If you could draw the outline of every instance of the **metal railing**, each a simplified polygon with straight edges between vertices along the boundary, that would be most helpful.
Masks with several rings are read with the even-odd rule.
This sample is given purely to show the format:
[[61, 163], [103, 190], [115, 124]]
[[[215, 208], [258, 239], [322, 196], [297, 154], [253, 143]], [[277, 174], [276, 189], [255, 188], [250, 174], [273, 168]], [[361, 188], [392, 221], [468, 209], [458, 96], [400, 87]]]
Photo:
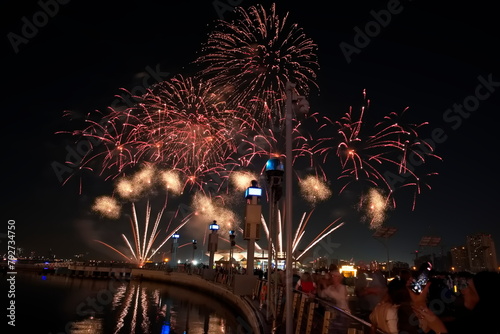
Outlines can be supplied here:
[[[362, 319], [354, 314], [347, 312], [336, 306], [331, 302], [317, 297], [313, 297], [298, 290], [294, 290], [292, 309], [294, 321], [294, 334], [331, 334], [336, 333], [359, 334], [367, 334], [371, 333], [371, 323]], [[283, 287], [279, 287], [278, 296], [278, 304], [274, 326], [277, 333], [284, 332], [284, 327], [281, 332], [280, 330], [284, 325], [286, 315], [284, 311], [285, 302], [284, 297]], [[264, 310], [266, 301], [265, 294], [267, 291], [267, 281], [258, 280], [252, 298], [258, 301], [261, 310]], [[377, 329], [377, 333], [383, 334], [385, 333]]]

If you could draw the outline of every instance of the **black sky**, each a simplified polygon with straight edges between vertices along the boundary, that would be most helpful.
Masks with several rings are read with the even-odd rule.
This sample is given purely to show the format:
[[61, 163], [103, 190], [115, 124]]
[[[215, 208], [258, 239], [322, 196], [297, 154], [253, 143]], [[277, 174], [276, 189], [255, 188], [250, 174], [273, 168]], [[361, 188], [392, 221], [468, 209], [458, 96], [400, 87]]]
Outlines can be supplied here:
[[[436, 152], [444, 161], [431, 165], [440, 174], [431, 180], [432, 189], [418, 197], [416, 210], [411, 211], [411, 201], [402, 199], [397, 209], [391, 212], [386, 224], [399, 228], [389, 244], [392, 258], [409, 262], [423, 235], [441, 235], [443, 249], [464, 244], [467, 234], [479, 232], [491, 233], [500, 249], [500, 226], [496, 210], [498, 197], [496, 121], [499, 103], [500, 77], [497, 66], [499, 33], [496, 8], [489, 2], [440, 2], [416, 1], [351, 1], [338, 6], [321, 0], [292, 5], [290, 1], [277, 1], [277, 12], [290, 12], [290, 20], [299, 24], [318, 45], [320, 67], [318, 81], [320, 93], [310, 97], [313, 110], [334, 118], [360, 102], [364, 88], [372, 101], [371, 111], [374, 118], [408, 107], [412, 119], [417, 122], [428, 121], [427, 138], [431, 138], [431, 130], [441, 129], [446, 139], [436, 145]], [[49, 248], [62, 256], [88, 251], [97, 256], [110, 254], [100, 246], [87, 240], [88, 235], [107, 237], [106, 226], [88, 212], [94, 196], [109, 193], [110, 185], [97, 177], [87, 179], [79, 196], [77, 182], [61, 185], [51, 165], [54, 161], [64, 163], [70, 138], [54, 133], [75, 126], [62, 117], [64, 110], [72, 110], [77, 115], [104, 109], [113, 102], [120, 88], [131, 89], [143, 84], [144, 75], [153, 69], [173, 75], [185, 73], [201, 48], [212, 23], [224, 9], [214, 7], [225, 0], [200, 2], [162, 1], [121, 2], [117, 1], [95, 2], [70, 1], [51, 8], [54, 15], [43, 21], [41, 2], [4, 2], [2, 10], [3, 34], [3, 141], [3, 221], [16, 220], [16, 241], [19, 247], [45, 254]], [[374, 233], [363, 223], [347, 217], [346, 224], [331, 236], [331, 242], [336, 244], [333, 257], [360, 260], [385, 259], [385, 248], [370, 236]], [[356, 27], [362, 30], [375, 22], [375, 15], [389, 7], [394, 12], [379, 31], [347, 61], [340, 43], [355, 45]], [[331, 203], [317, 209], [310, 227], [310, 239], [332, 221], [337, 213], [346, 208], [336, 208]], [[473, 102], [478, 93], [484, 96], [459, 123], [445, 121], [442, 116], [456, 104]], [[22, 36], [27, 21], [33, 23], [34, 16], [41, 21], [35, 33], [13, 48], [12, 35]], [[492, 82], [488, 90], [478, 88], [483, 79]], [[241, 6], [247, 7], [257, 2], [249, 0], [241, 0]], [[221, 15], [228, 19], [232, 14], [225, 10]]]

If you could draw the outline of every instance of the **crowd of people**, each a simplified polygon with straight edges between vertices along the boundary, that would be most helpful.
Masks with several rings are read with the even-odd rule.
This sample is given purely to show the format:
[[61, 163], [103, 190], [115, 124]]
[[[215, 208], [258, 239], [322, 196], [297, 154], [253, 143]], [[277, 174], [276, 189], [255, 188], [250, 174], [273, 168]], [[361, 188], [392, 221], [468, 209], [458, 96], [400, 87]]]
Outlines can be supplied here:
[[[372, 272], [360, 270], [353, 284], [353, 299], [349, 296], [345, 277], [333, 265], [326, 271], [318, 272], [305, 272], [298, 276], [294, 284], [295, 289], [301, 291], [311, 297], [316, 297], [333, 302], [335, 306], [364, 320], [371, 324], [371, 332], [376, 333], [378, 329], [388, 334], [411, 333], [442, 334], [475, 333], [500, 334], [500, 297], [500, 273], [488, 271], [476, 273], [462, 273], [453, 277], [449, 275], [432, 275], [420, 293], [416, 293], [409, 287], [416, 278], [409, 270], [403, 270], [388, 280], [380, 270]], [[346, 332], [349, 319], [342, 316], [335, 321], [336, 333]]]
[[[434, 334], [480, 333], [491, 334], [500, 334], [500, 299], [500, 273], [488, 271], [476, 273], [463, 273], [451, 275], [430, 275], [429, 281], [424, 285], [419, 293], [415, 293], [409, 286], [417, 279], [416, 274], [406, 270], [399, 271], [396, 276], [389, 278], [381, 271], [358, 270], [356, 277], [346, 278], [334, 264], [329, 267], [311, 272], [294, 272], [292, 285], [295, 289], [307, 295], [308, 298], [317, 298], [327, 301], [344, 312], [337, 314], [331, 325], [332, 333], [347, 333], [351, 320], [350, 314], [371, 324], [371, 333], [375, 334], [379, 331], [389, 334], [415, 334], [419, 333]], [[271, 272], [271, 284], [284, 287], [286, 283], [285, 271], [278, 269]], [[257, 269], [253, 272], [261, 279], [267, 280], [267, 273]], [[261, 293], [261, 304], [265, 303], [267, 289]]]
[[[371, 333], [375, 334], [378, 330], [388, 334], [415, 334], [419, 333], [434, 334], [480, 333], [491, 334], [500, 334], [500, 299], [500, 273], [488, 271], [476, 273], [463, 273], [452, 275], [431, 275], [429, 280], [419, 293], [415, 293], [410, 287], [411, 283], [417, 279], [416, 274], [403, 269], [395, 276], [388, 279], [382, 271], [378, 270], [373, 271], [359, 270], [355, 278], [350, 278], [349, 284], [344, 276], [334, 264], [329, 267], [311, 272], [305, 271], [300, 274], [296, 270], [293, 275], [293, 287], [311, 298], [318, 298], [329, 302], [344, 311], [331, 322], [332, 333], [347, 333], [351, 319], [347, 314], [351, 314], [371, 324]], [[285, 271], [278, 269], [271, 272], [271, 283], [282, 287], [286, 285]], [[267, 281], [267, 273], [255, 268], [254, 274]], [[265, 304], [265, 290], [260, 301]], [[234, 274], [243, 274], [239, 270]]]

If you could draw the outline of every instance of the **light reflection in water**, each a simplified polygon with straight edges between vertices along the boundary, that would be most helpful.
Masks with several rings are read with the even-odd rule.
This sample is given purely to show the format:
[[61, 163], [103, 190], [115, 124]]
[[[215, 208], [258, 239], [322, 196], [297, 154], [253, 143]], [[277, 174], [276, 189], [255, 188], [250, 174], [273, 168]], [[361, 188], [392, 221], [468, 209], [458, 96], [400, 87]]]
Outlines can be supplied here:
[[79, 321], [73, 322], [72, 326], [71, 327], [71, 334], [98, 334], [103, 333], [103, 319], [101, 318], [97, 318], [92, 317]]
[[[103, 314], [96, 314], [80, 321], [73, 322], [71, 334], [105, 334], [109, 333], [118, 334], [143, 334], [147, 333], [162, 334], [229, 334], [236, 333], [237, 324], [235, 319], [237, 315], [232, 313], [229, 307], [220, 303], [209, 296], [180, 287], [170, 286], [160, 283], [131, 281], [133, 282], [123, 283], [115, 287], [113, 297]], [[107, 328], [102, 322], [111, 323]]]

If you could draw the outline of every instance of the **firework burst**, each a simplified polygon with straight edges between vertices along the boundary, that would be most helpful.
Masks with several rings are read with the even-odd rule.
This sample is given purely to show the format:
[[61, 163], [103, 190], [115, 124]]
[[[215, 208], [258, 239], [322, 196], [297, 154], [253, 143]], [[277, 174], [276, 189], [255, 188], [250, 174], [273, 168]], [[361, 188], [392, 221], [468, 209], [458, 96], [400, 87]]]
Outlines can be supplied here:
[[199, 74], [203, 78], [209, 81], [216, 87], [217, 91], [240, 104], [246, 105], [247, 101], [256, 97], [266, 102], [269, 112], [265, 113], [265, 118], [283, 119], [283, 102], [286, 96], [285, 87], [287, 81], [295, 82], [302, 95], [307, 95], [311, 86], [316, 87], [316, 72], [319, 68], [316, 53], [317, 46], [308, 38], [297, 24], [288, 23], [288, 14], [281, 16], [277, 14], [274, 3], [269, 10], [265, 10], [261, 5], [252, 6], [247, 10], [238, 6], [235, 11], [238, 18], [231, 22], [220, 20], [215, 28], [209, 35], [201, 56], [194, 62], [203, 66]]
[[92, 207], [92, 210], [99, 213], [103, 216], [112, 219], [116, 219], [120, 217], [121, 211], [121, 205], [118, 200], [112, 197], [108, 196], [99, 196], [95, 201]]
[[387, 197], [377, 189], [372, 188], [368, 190], [368, 194], [361, 199], [360, 204], [359, 210], [363, 212], [364, 216], [362, 217], [362, 221], [368, 222], [371, 229], [376, 229], [382, 226], [387, 217], [387, 211], [391, 209], [390, 203]]
[[230, 230], [235, 230], [239, 224], [239, 220], [236, 214], [225, 205], [225, 201], [221, 198], [212, 198], [200, 192], [198, 192], [193, 195], [191, 206], [195, 209], [196, 220], [195, 224], [200, 224], [205, 232], [207, 224], [215, 219], [220, 227], [219, 233], [222, 235], [227, 235]]
[[[334, 151], [340, 162], [341, 175], [337, 178], [346, 182], [341, 188], [340, 193], [353, 182], [365, 181], [371, 187], [383, 189], [392, 200], [395, 207], [394, 191], [398, 188], [415, 186], [415, 193], [420, 193], [422, 185], [422, 180], [408, 163], [408, 157], [419, 160], [417, 164], [424, 164], [428, 158], [440, 158], [434, 154], [431, 146], [418, 136], [418, 129], [426, 123], [402, 125], [401, 119], [406, 109], [400, 114], [392, 112], [374, 126], [370, 126], [365, 120], [370, 102], [364, 93], [366, 104], [356, 113], [352, 107], [339, 121], [331, 122], [334, 128], [333, 136], [326, 136], [318, 140], [319, 144], [314, 152], [324, 155], [325, 162], [330, 152]], [[371, 129], [372, 133], [364, 134]], [[332, 127], [327, 127], [330, 131]], [[326, 143], [326, 146], [320, 146]]]
[[321, 179], [316, 176], [310, 175], [299, 181], [299, 185], [302, 196], [310, 203], [314, 205], [319, 202], [324, 201], [330, 198], [332, 193], [328, 185]]
[[86, 122], [90, 125], [83, 130], [72, 132], [74, 136], [89, 138], [90, 142], [101, 144], [96, 149], [92, 148], [91, 153], [83, 158], [82, 167], [95, 171], [102, 175], [106, 174], [106, 178], [117, 178], [133, 171], [141, 165], [146, 163], [162, 168], [175, 169], [183, 173], [192, 184], [202, 185], [204, 176], [210, 173], [217, 173], [240, 163], [233, 160], [242, 137], [246, 137], [246, 130], [255, 128], [253, 117], [246, 115], [243, 109], [231, 110], [212, 89], [210, 84], [179, 75], [153, 87], [143, 96], [134, 98], [140, 101], [136, 106], [120, 111], [111, 109], [108, 114], [97, 113], [102, 119], [98, 122], [88, 117]]
[[258, 180], [258, 175], [255, 173], [248, 171], [233, 171], [230, 176], [230, 180], [231, 182], [234, 186], [237, 191], [244, 191], [250, 186], [252, 181], [254, 180]]

